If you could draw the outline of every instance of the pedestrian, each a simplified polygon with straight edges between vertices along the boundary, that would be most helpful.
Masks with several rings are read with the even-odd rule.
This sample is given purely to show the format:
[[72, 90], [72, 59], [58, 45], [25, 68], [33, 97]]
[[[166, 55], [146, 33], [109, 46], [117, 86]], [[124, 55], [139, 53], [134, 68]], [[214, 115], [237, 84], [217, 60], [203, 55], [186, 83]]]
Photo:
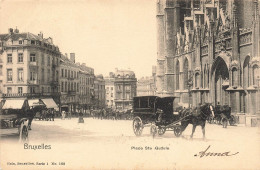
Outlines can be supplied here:
[[80, 112], [79, 115], [78, 123], [84, 123], [83, 114], [84, 113]]
[[65, 111], [63, 109], [61, 119], [64, 120], [65, 118]]

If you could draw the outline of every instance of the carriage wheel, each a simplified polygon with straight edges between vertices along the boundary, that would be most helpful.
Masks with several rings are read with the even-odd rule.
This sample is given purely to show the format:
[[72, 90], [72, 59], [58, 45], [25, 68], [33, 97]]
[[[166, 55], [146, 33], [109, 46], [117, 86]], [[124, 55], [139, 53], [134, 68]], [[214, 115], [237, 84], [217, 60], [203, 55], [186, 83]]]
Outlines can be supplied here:
[[209, 117], [211, 118], [208, 118], [208, 123], [211, 124], [213, 123], [213, 118]]
[[150, 133], [154, 138], [157, 132], [157, 128], [156, 125], [152, 124], [150, 128]]
[[166, 132], [166, 128], [160, 127], [158, 129], [158, 135], [160, 135], [160, 136], [164, 134]]
[[181, 127], [175, 127], [174, 129], [174, 133], [176, 137], [179, 137], [182, 133]]
[[229, 118], [229, 122], [230, 126], [231, 126], [235, 125], [236, 121], [234, 116], [232, 114], [230, 120]]
[[25, 126], [23, 126], [20, 137], [20, 141], [24, 142], [28, 141], [28, 128]]
[[133, 130], [136, 136], [141, 136], [143, 128], [143, 124], [141, 118], [139, 117], [135, 117], [133, 121]]

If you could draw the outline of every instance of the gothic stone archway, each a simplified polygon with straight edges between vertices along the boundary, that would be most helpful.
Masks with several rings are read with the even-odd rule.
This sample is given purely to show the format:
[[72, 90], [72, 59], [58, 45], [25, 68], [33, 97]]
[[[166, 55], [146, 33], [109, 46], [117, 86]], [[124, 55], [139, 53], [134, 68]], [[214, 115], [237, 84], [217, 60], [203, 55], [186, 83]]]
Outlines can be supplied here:
[[219, 57], [214, 61], [212, 69], [212, 74], [213, 96], [213, 103], [216, 105], [229, 105], [229, 95], [227, 89], [229, 85], [229, 73], [227, 65], [223, 58]]

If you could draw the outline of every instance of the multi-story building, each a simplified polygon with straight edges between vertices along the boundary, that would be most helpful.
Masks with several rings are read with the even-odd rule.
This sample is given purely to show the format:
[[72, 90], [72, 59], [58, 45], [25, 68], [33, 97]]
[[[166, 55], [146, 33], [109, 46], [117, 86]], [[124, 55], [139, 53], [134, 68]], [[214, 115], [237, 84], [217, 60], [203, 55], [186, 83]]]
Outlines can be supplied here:
[[77, 111], [79, 102], [79, 97], [80, 91], [79, 87], [80, 83], [79, 74], [80, 70], [79, 66], [75, 63], [75, 53], [70, 53], [70, 58], [68, 58], [67, 54], [61, 56], [60, 69], [61, 74], [60, 79], [60, 88], [61, 94], [60, 101], [61, 107], [65, 107], [64, 108], [68, 107], [68, 111], [75, 112]]
[[106, 94], [105, 85], [105, 81], [103, 77], [103, 75], [96, 75], [94, 81], [94, 97], [95, 95], [94, 102], [94, 108], [99, 108], [99, 109], [107, 107], [106, 106]]
[[113, 76], [114, 76], [114, 84], [115, 94], [114, 101], [116, 109], [124, 109], [131, 108], [132, 104], [132, 100], [135, 95], [136, 97], [136, 91], [137, 87], [136, 82], [137, 82], [134, 71], [128, 70], [120, 70], [116, 69]]
[[80, 67], [79, 73], [79, 77], [80, 81], [79, 86], [79, 102], [80, 108], [81, 108], [84, 113], [86, 111], [84, 110], [89, 110], [93, 105], [93, 100], [95, 96], [94, 95], [94, 77], [95, 79], [94, 73], [94, 69], [87, 66], [85, 65], [87, 64], [83, 63], [80, 66], [78, 63], [79, 69]]
[[58, 47], [54, 45], [51, 37], [47, 38], [43, 38], [43, 34], [41, 33], [37, 35], [28, 32], [20, 33], [18, 29], [14, 29], [10, 28], [8, 34], [1, 34], [0, 37], [0, 90], [2, 93], [2, 99], [22, 97], [31, 98], [39, 98], [52, 97], [59, 104], [59, 89], [58, 85], [59, 75], [59, 63], [61, 54]]
[[229, 105], [232, 109], [232, 114], [236, 114], [239, 118], [240, 123], [251, 122], [251, 118], [255, 117], [256, 113], [260, 113], [260, 105], [258, 104], [260, 100], [259, 87], [260, 42], [259, 27], [259, 0], [250, 0], [248, 1], [238, 0], [160, 0], [157, 3], [157, 44], [158, 46], [156, 84], [158, 94], [163, 94], [178, 96], [179, 102], [196, 106], [200, 103], [210, 102], [216, 105]]
[[137, 96], [141, 96], [156, 95], [154, 78], [153, 76], [149, 77], [143, 77], [137, 81]]
[[110, 73], [109, 77], [105, 77], [105, 81], [106, 97], [106, 106], [109, 108], [115, 108], [114, 97], [115, 99], [115, 82], [114, 84], [115, 80], [114, 73], [110, 72]]

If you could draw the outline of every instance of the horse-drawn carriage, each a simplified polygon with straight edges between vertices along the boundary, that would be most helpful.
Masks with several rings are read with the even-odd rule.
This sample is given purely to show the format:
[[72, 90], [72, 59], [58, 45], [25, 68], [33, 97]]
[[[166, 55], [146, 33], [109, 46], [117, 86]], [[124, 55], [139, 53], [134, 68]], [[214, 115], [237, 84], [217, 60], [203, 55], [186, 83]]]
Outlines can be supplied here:
[[232, 115], [231, 114], [231, 107], [227, 105], [217, 105], [215, 108], [215, 114], [214, 118], [211, 118], [207, 121], [210, 123], [215, 123], [223, 125], [224, 128], [226, 128], [228, 124], [228, 121], [231, 126], [235, 125], [236, 121], [234, 116]]
[[142, 133], [144, 127], [146, 126], [150, 126], [150, 132], [153, 136], [158, 132], [159, 135], [163, 135], [166, 131], [174, 131], [175, 136], [180, 136], [182, 132], [181, 127], [181, 120], [180, 116], [178, 112], [174, 112], [174, 101], [175, 97], [163, 97], [163, 98], [156, 96], [141, 96], [139, 97], [134, 97], [133, 100], [133, 117], [134, 115], [133, 124], [133, 130], [136, 136], [140, 136]]
[[27, 100], [23, 99], [18, 99], [14, 100], [7, 100], [5, 101], [0, 113], [0, 133], [1, 137], [5, 137], [16, 136], [19, 138], [19, 141], [26, 142], [28, 139], [28, 131], [30, 115], [29, 112], [29, 108]]

